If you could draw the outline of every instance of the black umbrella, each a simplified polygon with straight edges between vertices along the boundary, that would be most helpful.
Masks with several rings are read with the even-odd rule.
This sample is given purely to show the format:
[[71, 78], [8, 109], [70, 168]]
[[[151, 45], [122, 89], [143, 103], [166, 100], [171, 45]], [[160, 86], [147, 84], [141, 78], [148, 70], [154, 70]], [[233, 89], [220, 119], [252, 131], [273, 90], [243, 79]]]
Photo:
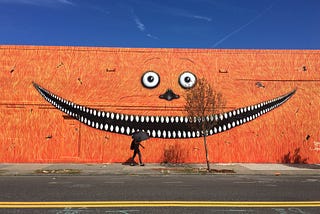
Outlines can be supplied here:
[[133, 139], [139, 142], [145, 140], [149, 139], [149, 137], [148, 133], [147, 133], [143, 131], [137, 131], [139, 132], [135, 132], [132, 136]]

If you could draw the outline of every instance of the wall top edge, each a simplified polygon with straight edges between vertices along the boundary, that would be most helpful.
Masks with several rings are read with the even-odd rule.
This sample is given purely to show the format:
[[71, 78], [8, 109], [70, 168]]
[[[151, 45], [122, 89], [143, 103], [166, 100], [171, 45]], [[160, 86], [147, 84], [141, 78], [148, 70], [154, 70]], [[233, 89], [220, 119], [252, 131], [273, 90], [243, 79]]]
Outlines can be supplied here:
[[153, 52], [153, 53], [157, 52], [162, 53], [160, 52], [193, 53], [239, 53], [237, 54], [244, 53], [288, 53], [286, 54], [293, 53], [293, 54], [300, 53], [298, 54], [305, 53], [311, 54], [313, 53], [320, 54], [320, 49], [261, 49], [218, 49], [190, 48], [141, 48], [119, 47], [102, 47], [68, 46], [47, 46], [25, 45], [0, 45], [0, 50], [27, 50], [33, 51], [37, 50], [60, 51], [78, 51], [113, 52]]

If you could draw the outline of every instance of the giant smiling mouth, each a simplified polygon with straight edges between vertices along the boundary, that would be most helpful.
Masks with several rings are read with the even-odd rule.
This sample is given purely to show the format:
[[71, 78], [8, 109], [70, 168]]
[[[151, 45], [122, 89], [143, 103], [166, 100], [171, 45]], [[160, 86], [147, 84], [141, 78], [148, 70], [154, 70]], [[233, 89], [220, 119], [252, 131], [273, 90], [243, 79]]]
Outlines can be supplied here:
[[[52, 93], [33, 82], [34, 86], [43, 97], [50, 103], [58, 109], [81, 122], [89, 126], [100, 130], [127, 135], [131, 135], [137, 131], [142, 130], [148, 133], [150, 137], [157, 138], [196, 138], [202, 136], [200, 132], [191, 128], [190, 123], [199, 123], [202, 118], [190, 118], [186, 116], [159, 116], [133, 115], [102, 111], [77, 104], [60, 97]], [[273, 99], [253, 105], [240, 108], [219, 114], [209, 115], [204, 118], [206, 120], [215, 124], [208, 132], [208, 135], [211, 135], [226, 131], [255, 119], [280, 106], [293, 96], [297, 89], [294, 89], [293, 91]]]

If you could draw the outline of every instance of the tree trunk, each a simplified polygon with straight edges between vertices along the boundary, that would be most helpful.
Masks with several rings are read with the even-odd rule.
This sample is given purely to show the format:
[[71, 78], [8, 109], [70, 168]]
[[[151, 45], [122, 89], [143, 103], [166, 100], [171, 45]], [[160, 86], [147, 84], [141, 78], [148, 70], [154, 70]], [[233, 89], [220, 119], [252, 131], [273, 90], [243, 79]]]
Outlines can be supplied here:
[[207, 145], [206, 138], [206, 134], [204, 134], [203, 138], [204, 136], [204, 144], [206, 156], [207, 170], [208, 171], [210, 171], [210, 167], [209, 158]]

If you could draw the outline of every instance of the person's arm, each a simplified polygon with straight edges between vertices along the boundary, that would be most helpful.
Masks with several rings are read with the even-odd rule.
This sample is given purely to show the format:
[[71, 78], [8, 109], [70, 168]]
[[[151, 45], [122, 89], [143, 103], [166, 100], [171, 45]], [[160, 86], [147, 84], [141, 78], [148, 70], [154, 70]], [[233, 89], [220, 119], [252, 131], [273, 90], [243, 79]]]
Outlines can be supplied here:
[[145, 148], [140, 142], [140, 146], [144, 149]]

